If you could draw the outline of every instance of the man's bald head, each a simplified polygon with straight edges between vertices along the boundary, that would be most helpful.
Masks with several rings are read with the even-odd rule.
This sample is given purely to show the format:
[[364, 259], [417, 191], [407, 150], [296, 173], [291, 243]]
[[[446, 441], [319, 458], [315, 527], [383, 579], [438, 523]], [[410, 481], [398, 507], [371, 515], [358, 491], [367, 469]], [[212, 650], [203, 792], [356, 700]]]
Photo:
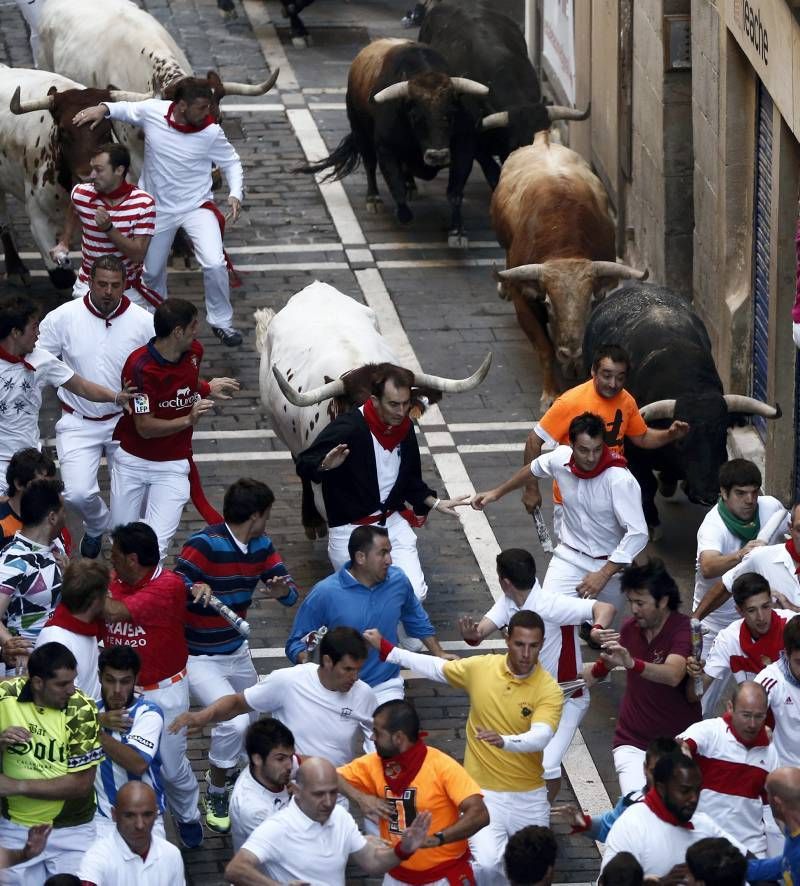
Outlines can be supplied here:
[[132, 804], [147, 803], [157, 809], [157, 801], [155, 792], [151, 786], [141, 781], [128, 781], [118, 790], [115, 808], [126, 807]]
[[329, 761], [320, 757], [311, 757], [304, 760], [297, 772], [296, 781], [298, 789], [295, 799], [300, 810], [309, 818], [320, 823], [327, 821], [334, 809], [338, 795], [338, 783], [336, 769]]
[[732, 730], [737, 738], [749, 747], [758, 740], [767, 718], [768, 712], [768, 699], [764, 687], [749, 680], [737, 685], [728, 707]]
[[792, 767], [781, 767], [769, 774], [766, 780], [766, 786], [769, 803], [775, 818], [782, 822], [791, 833], [800, 828], [800, 769]]
[[113, 817], [120, 835], [132, 851], [140, 855], [146, 854], [150, 847], [152, 830], [158, 815], [158, 807], [155, 793], [150, 785], [137, 781], [129, 781], [118, 790], [115, 806], [112, 811]]
[[740, 704], [763, 706], [765, 712], [768, 706], [768, 697], [764, 686], [754, 681], [744, 681], [737, 684], [733, 692], [731, 700], [734, 710]]

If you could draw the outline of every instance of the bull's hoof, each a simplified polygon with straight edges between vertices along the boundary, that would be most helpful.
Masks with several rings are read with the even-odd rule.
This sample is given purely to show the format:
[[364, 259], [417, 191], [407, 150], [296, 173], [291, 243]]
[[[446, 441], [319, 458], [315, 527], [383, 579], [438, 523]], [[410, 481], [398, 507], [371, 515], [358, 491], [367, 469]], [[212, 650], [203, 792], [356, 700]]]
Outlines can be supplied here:
[[660, 540], [663, 536], [663, 532], [660, 524], [653, 526], [648, 526], [648, 537], [651, 542], [656, 542]]
[[409, 224], [413, 219], [413, 213], [409, 207], [405, 204], [398, 204], [396, 210], [396, 219], [402, 224]]
[[68, 268], [58, 267], [47, 271], [53, 286], [57, 289], [61, 290], [68, 289], [72, 289], [75, 283], [76, 275], [74, 271]]
[[378, 195], [368, 195], [365, 204], [366, 211], [369, 213], [375, 214], [382, 210], [383, 206], [382, 198]]
[[675, 494], [677, 487], [677, 479], [665, 478], [663, 476], [659, 476], [658, 485], [658, 489], [661, 495], [665, 498], [670, 498]]
[[310, 35], [298, 35], [296, 36], [292, 36], [291, 40], [293, 47], [300, 49], [304, 49], [313, 45], [312, 39]]
[[502, 281], [498, 281], [496, 285], [497, 290], [497, 294], [499, 298], [506, 301], [510, 301], [510, 296], [506, 290], [504, 285]]
[[469, 245], [468, 237], [462, 231], [450, 231], [448, 234], [448, 247], [456, 249], [467, 249]]

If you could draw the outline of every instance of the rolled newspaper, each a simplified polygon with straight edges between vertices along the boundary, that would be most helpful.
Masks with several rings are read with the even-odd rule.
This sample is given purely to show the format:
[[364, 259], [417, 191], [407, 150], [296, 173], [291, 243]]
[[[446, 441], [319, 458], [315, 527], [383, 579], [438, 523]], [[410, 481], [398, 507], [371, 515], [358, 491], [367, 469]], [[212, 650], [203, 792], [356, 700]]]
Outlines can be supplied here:
[[316, 649], [323, 637], [327, 634], [328, 630], [327, 626], [324, 625], [308, 633], [301, 638], [301, 642], [305, 643], [307, 652], [310, 653]]
[[760, 529], [757, 535], [757, 539], [769, 544], [773, 536], [782, 526], [786, 527], [788, 532], [788, 520], [789, 512], [785, 509], [780, 509], [769, 518]]
[[[699, 662], [702, 660], [702, 647], [703, 645], [701, 623], [698, 619], [691, 619], [691, 630], [692, 652], [694, 658]], [[698, 674], [694, 679], [694, 686], [696, 698], [701, 698], [704, 693], [704, 686], [702, 674]]]
[[533, 510], [532, 515], [535, 525], [538, 537], [544, 553], [552, 553], [554, 549], [551, 535], [541, 512], [541, 508], [537, 506]]
[[212, 608], [245, 638], [249, 638], [251, 630], [249, 623], [235, 612], [218, 598], [212, 595], [208, 600], [208, 605]]

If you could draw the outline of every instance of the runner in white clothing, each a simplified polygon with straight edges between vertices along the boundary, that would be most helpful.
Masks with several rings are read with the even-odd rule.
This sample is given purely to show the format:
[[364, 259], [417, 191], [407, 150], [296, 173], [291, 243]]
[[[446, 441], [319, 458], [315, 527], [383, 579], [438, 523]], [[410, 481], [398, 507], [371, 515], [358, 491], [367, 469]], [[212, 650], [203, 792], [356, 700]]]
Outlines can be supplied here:
[[[95, 382], [112, 387], [118, 385], [124, 363], [130, 353], [148, 342], [154, 335], [153, 318], [147, 311], [130, 301], [123, 293], [125, 285], [125, 266], [119, 257], [108, 255], [98, 259], [91, 268], [91, 286], [86, 295], [58, 307], [44, 318], [39, 327], [39, 347], [61, 358], [70, 369]], [[67, 503], [78, 512], [85, 524], [85, 534], [81, 542], [81, 556], [93, 559], [100, 554], [103, 534], [110, 529], [110, 512], [100, 493], [97, 476], [102, 456], [106, 455], [110, 467], [118, 444], [111, 439], [122, 411], [88, 403], [66, 390], [59, 393], [59, 401], [64, 414], [56, 425], [56, 444]]]
[[611, 451], [604, 442], [605, 424], [601, 418], [591, 413], [583, 413], [571, 421], [569, 428], [571, 447], [561, 446], [539, 457], [496, 488], [473, 497], [472, 506], [479, 510], [510, 492], [525, 485], [531, 473], [540, 478], [551, 477], [558, 481], [563, 501], [561, 540], [555, 551], [543, 583], [544, 590], [604, 600], [620, 610], [621, 600], [619, 574], [646, 546], [648, 539], [647, 527], [641, 506], [641, 491], [624, 458]]
[[169, 725], [170, 732], [177, 732], [184, 727], [197, 731], [210, 724], [223, 721], [251, 711], [268, 712], [287, 726], [294, 736], [298, 753], [323, 757], [336, 766], [344, 765], [362, 752], [357, 745], [372, 738], [372, 715], [377, 705], [375, 694], [369, 686], [358, 679], [358, 673], [367, 656], [367, 645], [357, 631], [348, 627], [339, 627], [325, 633], [319, 648], [321, 665], [308, 663], [274, 671], [260, 682], [241, 693], [224, 696], [201, 711], [182, 714]]
[[30, 447], [39, 448], [39, 432], [38, 421], [43, 388], [48, 385], [62, 387], [79, 398], [83, 408], [89, 407], [88, 401], [124, 406], [132, 395], [126, 390], [118, 391], [118, 378], [111, 388], [85, 378], [45, 349], [36, 346], [39, 330], [39, 306], [27, 298], [18, 296], [5, 301], [0, 308], [0, 421], [3, 431], [0, 441], [0, 477], [4, 476], [10, 460], [14, 453], [21, 449]]
[[[177, 87], [175, 102], [156, 100], [103, 104], [78, 112], [73, 121], [76, 125], [95, 124], [105, 116], [141, 127], [145, 138], [144, 166], [139, 184], [156, 199], [156, 231], [148, 249], [143, 282], [167, 298], [167, 261], [176, 231], [181, 226], [193, 242], [196, 256], [203, 270], [208, 324], [226, 346], [241, 346], [242, 335], [234, 329], [228, 273], [222, 242], [225, 220], [237, 221], [241, 209], [243, 173], [240, 158], [211, 114], [213, 94], [207, 83], [188, 79]], [[222, 169], [229, 185], [228, 214], [224, 219], [213, 203], [211, 172], [213, 163]]]
[[[720, 500], [708, 513], [699, 527], [697, 535], [697, 559], [693, 608], [703, 627], [703, 659], [707, 658], [716, 636], [722, 629], [738, 618], [733, 601], [729, 600], [717, 608], [713, 602], [719, 600], [720, 594], [712, 590], [724, 574], [740, 563], [748, 553], [760, 545], [776, 543], [781, 540], [787, 524], [779, 514], [789, 515], [775, 497], [760, 495], [762, 479], [760, 471], [756, 465], [746, 459], [732, 459], [721, 466], [719, 473]], [[718, 706], [726, 684], [720, 680], [703, 698], [703, 714], [713, 714]], [[775, 526], [768, 539], [762, 538], [762, 529]], [[722, 588], [722, 598], [728, 595]]]
[[[506, 628], [512, 616], [522, 609], [538, 612], [545, 624], [544, 642], [539, 655], [539, 663], [559, 682], [574, 681], [582, 671], [582, 659], [576, 626], [589, 618], [592, 625], [590, 636], [597, 645], [620, 637], [617, 633], [607, 629], [614, 619], [615, 611], [613, 605], [596, 600], [586, 600], [543, 590], [536, 579], [535, 561], [530, 553], [521, 549], [506, 549], [497, 555], [497, 573], [503, 595], [478, 623], [468, 616], [458, 619], [461, 633], [466, 642], [474, 647], [497, 630]], [[580, 690], [566, 697], [558, 727], [543, 753], [543, 769], [550, 803], [554, 803], [561, 785], [561, 761], [589, 705], [589, 691]]]
[[249, 762], [237, 779], [231, 795], [230, 806], [231, 829], [234, 853], [238, 852], [243, 844], [261, 823], [287, 805], [291, 797], [289, 787], [299, 764], [294, 752], [294, 738], [290, 730], [277, 719], [265, 718], [250, 725], [245, 738], [245, 746]]

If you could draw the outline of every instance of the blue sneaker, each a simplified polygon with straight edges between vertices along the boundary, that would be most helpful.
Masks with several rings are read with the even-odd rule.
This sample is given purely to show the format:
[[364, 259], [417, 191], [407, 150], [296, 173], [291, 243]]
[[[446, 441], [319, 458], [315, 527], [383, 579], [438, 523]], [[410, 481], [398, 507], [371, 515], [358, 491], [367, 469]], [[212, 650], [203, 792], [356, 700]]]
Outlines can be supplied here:
[[80, 547], [80, 553], [82, 558], [95, 560], [99, 555], [101, 551], [103, 539], [103, 535], [97, 536], [92, 536], [86, 533], [81, 540]]
[[179, 837], [185, 848], [192, 849], [199, 847], [203, 842], [204, 837], [202, 825], [200, 820], [185, 822], [176, 821], [175, 822]]

